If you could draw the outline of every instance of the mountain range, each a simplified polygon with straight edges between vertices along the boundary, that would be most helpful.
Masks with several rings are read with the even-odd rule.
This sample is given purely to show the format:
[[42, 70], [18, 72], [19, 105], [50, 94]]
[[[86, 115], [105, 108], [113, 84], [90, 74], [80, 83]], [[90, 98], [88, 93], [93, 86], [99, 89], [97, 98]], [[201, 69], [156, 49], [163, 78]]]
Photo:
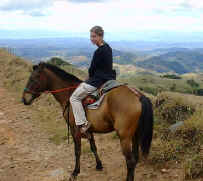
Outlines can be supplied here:
[[153, 70], [157, 72], [163, 73], [164, 72], [174, 72], [180, 74], [182, 74], [192, 72], [202, 72], [203, 70], [203, 49], [192, 49], [192, 50], [184, 48], [183, 49], [177, 48], [178, 49], [173, 48], [173, 49], [164, 50], [161, 55], [155, 56], [154, 56], [143, 61], [137, 62], [135, 64], [140, 67], [147, 69]]
[[[107, 43], [109, 43], [113, 49], [114, 63], [122, 65], [133, 65], [160, 73], [171, 72], [175, 73], [180, 74], [191, 72], [203, 72], [203, 42], [169, 42], [157, 42], [135, 41], [111, 41]], [[0, 47], [9, 48], [11, 49], [13, 54], [30, 60], [34, 62], [38, 62], [44, 60], [48, 60], [52, 57], [56, 56], [61, 58], [75, 65], [79, 66], [88, 67], [91, 60], [92, 55], [96, 47], [92, 45], [88, 38], [40, 38], [38, 39], [0, 39]]]

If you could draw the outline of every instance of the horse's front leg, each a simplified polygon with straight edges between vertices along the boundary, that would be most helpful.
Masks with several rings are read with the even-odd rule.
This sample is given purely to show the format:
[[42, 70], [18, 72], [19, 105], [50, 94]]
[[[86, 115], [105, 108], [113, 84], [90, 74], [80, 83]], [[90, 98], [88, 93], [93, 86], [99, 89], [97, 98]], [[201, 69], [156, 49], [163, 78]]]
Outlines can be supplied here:
[[80, 163], [81, 147], [81, 137], [74, 134], [72, 134], [74, 142], [75, 159], [75, 167], [73, 171], [69, 180], [70, 181], [75, 181], [77, 177], [77, 176], [80, 172]]
[[102, 170], [103, 168], [102, 163], [99, 157], [97, 152], [97, 148], [95, 142], [94, 136], [92, 132], [91, 135], [91, 139], [90, 137], [89, 141], [90, 144], [91, 150], [94, 154], [96, 161], [96, 169], [98, 170]]

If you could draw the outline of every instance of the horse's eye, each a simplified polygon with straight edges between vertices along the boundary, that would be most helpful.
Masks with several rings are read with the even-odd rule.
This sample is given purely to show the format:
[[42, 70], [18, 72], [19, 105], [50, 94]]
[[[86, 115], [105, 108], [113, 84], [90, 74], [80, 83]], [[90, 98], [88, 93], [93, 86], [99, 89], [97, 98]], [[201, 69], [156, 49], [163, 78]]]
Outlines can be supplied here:
[[40, 75], [38, 74], [33, 74], [32, 80], [33, 79], [39, 79], [40, 77]]
[[38, 75], [37, 73], [36, 78], [39, 79], [40, 77], [39, 73]]

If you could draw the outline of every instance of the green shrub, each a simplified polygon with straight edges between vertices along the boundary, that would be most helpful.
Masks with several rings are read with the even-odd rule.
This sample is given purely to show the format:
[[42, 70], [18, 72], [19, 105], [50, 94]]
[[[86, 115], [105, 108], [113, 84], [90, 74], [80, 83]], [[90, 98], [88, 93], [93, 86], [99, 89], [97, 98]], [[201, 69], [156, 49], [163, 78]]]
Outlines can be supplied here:
[[203, 155], [199, 154], [195, 154], [195, 155], [191, 157], [193, 158], [186, 159], [186, 161], [184, 163], [184, 178], [187, 180], [199, 178], [203, 178]]
[[203, 96], [203, 89], [197, 89], [196, 92], [197, 95], [202, 96]]
[[140, 90], [153, 95], [157, 95], [158, 91], [158, 89], [157, 88], [149, 87], [139, 87]]
[[71, 64], [65, 61], [60, 58], [56, 57], [52, 57], [47, 63], [53, 64], [58, 66], [65, 65], [71, 65]]
[[171, 79], [181, 79], [181, 77], [174, 74], [167, 74], [160, 77]]
[[165, 121], [171, 124], [175, 123], [179, 121], [183, 121], [191, 116], [195, 110], [193, 106], [189, 105], [186, 104], [182, 98], [174, 97], [175, 98], [169, 97], [165, 94], [162, 94], [158, 96], [155, 104], [155, 113], [159, 118], [160, 119]]

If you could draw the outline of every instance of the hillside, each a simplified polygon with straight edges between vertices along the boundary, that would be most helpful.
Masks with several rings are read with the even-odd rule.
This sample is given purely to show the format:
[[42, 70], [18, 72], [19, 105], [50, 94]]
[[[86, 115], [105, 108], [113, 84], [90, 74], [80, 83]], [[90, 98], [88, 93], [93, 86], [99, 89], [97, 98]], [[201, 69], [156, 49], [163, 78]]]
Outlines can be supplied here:
[[156, 71], [160, 73], [167, 72], [172, 72], [176, 73], [181, 74], [192, 72], [202, 72], [203, 70], [203, 52], [199, 50], [195, 50], [183, 49], [184, 50], [177, 49], [175, 49], [170, 50], [164, 50], [169, 52], [161, 54], [162, 55], [152, 57], [143, 61], [139, 62], [136, 62], [136, 65], [146, 69], [148, 69]]
[[[24, 181], [28, 180], [33, 181], [55, 181], [57, 180], [62, 181], [69, 176], [74, 166], [74, 160], [73, 143], [67, 144], [67, 135], [66, 124], [62, 117], [62, 112], [59, 106], [53, 98], [53, 96], [44, 94], [29, 107], [22, 105], [20, 101], [24, 87], [32, 69], [32, 63], [21, 58], [9, 55], [6, 51], [0, 50], [0, 66], [3, 67], [0, 72], [1, 79], [0, 82], [0, 104], [0, 156], [2, 163], [0, 166], [0, 180], [7, 181]], [[135, 180], [154, 181], [179, 181], [186, 180], [201, 181], [203, 178], [203, 114], [203, 97], [185, 94], [166, 92], [162, 92], [155, 96], [150, 96], [152, 101], [155, 115], [154, 135], [150, 154], [148, 160], [144, 160], [140, 154], [140, 161], [137, 166], [135, 173]], [[92, 180], [101, 181], [108, 180], [119, 181], [124, 180], [126, 174], [125, 163], [121, 152], [120, 145], [117, 135], [113, 133], [101, 135], [96, 134], [95, 138], [98, 146], [98, 152], [104, 164], [105, 169], [101, 172], [95, 171], [95, 161], [90, 150], [89, 145], [86, 140], [82, 140], [81, 172], [78, 181], [85, 181]], [[151, 81], [150, 76], [143, 81], [145, 86]], [[181, 125], [173, 125], [182, 121]]]

